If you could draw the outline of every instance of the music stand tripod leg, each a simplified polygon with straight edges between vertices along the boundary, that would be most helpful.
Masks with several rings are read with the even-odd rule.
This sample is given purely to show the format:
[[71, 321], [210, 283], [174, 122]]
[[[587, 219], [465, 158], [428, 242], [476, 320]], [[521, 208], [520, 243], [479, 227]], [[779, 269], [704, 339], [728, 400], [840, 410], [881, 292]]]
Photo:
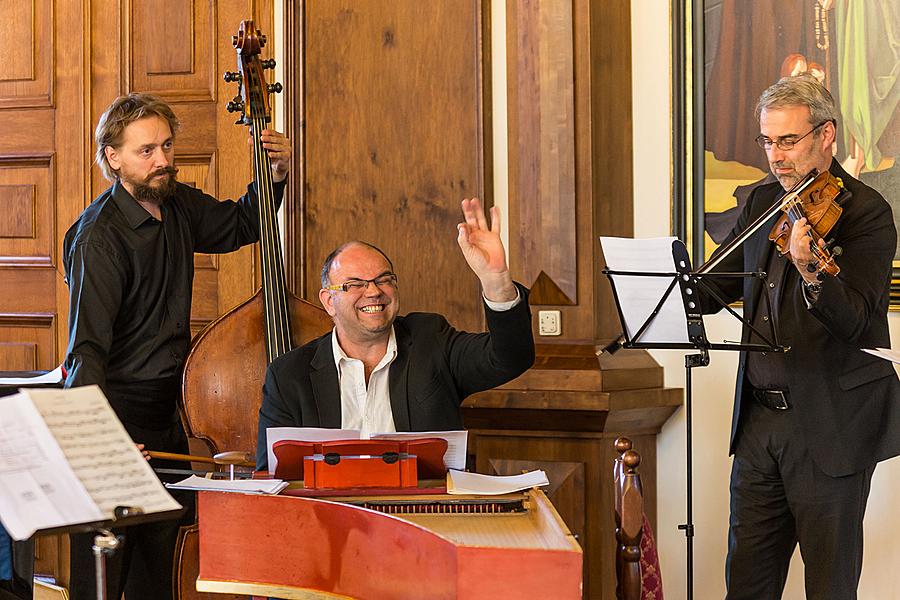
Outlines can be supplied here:
[[94, 538], [92, 549], [94, 555], [95, 567], [95, 576], [96, 596], [97, 600], [106, 600], [107, 596], [106, 591], [106, 557], [112, 555], [120, 545], [122, 540], [111, 531], [106, 529], [98, 529], [97, 534]]

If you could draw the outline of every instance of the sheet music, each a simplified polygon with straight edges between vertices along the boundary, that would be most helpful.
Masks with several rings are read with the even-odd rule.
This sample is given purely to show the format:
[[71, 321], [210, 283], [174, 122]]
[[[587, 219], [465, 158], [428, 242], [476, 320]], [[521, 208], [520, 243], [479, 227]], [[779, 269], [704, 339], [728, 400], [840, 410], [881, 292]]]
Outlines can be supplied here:
[[360, 439], [362, 433], [358, 430], [352, 430], [306, 427], [271, 427], [267, 430], [267, 447], [268, 469], [269, 473], [274, 473], [277, 465], [277, 459], [274, 454], [273, 447], [274, 443], [283, 440], [314, 442], [353, 439]]
[[887, 348], [864, 349], [863, 351], [885, 360], [887, 360], [900, 365], [900, 351]]
[[67, 463], [65, 456], [27, 394], [21, 393], [0, 399], [0, 519], [14, 540], [28, 539], [36, 530], [62, 526], [70, 524], [103, 520], [102, 513]]
[[0, 385], [8, 386], [27, 385], [46, 385], [59, 383], [63, 380], [62, 367], [58, 366], [53, 370], [38, 376], [30, 377], [0, 377]]
[[451, 431], [411, 432], [378, 433], [370, 435], [371, 439], [407, 440], [427, 438], [441, 438], [446, 440], [448, 445], [443, 458], [445, 466], [449, 469], [464, 470], [466, 462], [467, 448], [467, 431], [463, 430]]
[[[362, 439], [360, 431], [339, 429], [303, 427], [273, 427], [267, 429], [267, 445], [269, 472], [274, 473], [277, 462], [273, 450], [274, 442], [285, 440], [314, 442], [355, 439]], [[444, 456], [444, 463], [449, 468], [464, 470], [466, 461], [467, 443], [467, 431], [402, 432], [376, 433], [369, 435], [370, 439], [415, 439], [435, 437], [447, 440], [448, 446]]]
[[177, 489], [201, 491], [213, 491], [232, 492], [263, 495], [276, 495], [288, 486], [288, 482], [277, 479], [252, 479], [234, 480], [208, 479], [193, 475], [178, 482], [165, 484], [167, 489]]
[[182, 508], [167, 492], [135, 445], [98, 387], [88, 386], [66, 390], [29, 390], [22, 393], [29, 396], [55, 438], [75, 474], [106, 518], [113, 518], [116, 506], [138, 507], [145, 513], [175, 510]]
[[[664, 343], [689, 343], [684, 305], [677, 285], [671, 292], [655, 318], [644, 332], [639, 340], [632, 339], [647, 320], [672, 281], [672, 277], [658, 277], [623, 275], [612, 275], [623, 316], [627, 337], [630, 341]], [[676, 238], [670, 237], [643, 239], [599, 237], [608, 268], [615, 271], [659, 273], [676, 273], [672, 252], [672, 244]]]
[[505, 476], [493, 476], [454, 470], [450, 470], [447, 474], [447, 494], [497, 495], [510, 493], [535, 487], [549, 485], [549, 481], [544, 470], [536, 470], [517, 475]]

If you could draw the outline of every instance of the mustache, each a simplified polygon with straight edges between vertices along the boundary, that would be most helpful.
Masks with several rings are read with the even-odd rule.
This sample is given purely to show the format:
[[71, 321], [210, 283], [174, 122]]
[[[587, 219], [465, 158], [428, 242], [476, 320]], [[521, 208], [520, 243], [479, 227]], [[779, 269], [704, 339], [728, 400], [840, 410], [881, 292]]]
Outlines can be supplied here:
[[178, 172], [177, 168], [173, 166], [167, 167], [162, 167], [153, 172], [146, 177], [145, 181], [148, 183], [154, 178], [160, 175], [168, 175], [172, 177], [176, 176]]

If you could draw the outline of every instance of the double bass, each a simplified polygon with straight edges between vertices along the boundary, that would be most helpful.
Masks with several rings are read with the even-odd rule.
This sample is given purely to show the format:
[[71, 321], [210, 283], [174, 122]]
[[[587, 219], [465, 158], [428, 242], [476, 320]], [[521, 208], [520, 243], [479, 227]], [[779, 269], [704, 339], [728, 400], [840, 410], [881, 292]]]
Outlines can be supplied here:
[[[253, 144], [253, 165], [259, 208], [261, 287], [254, 295], [210, 324], [198, 334], [185, 363], [182, 385], [183, 398], [182, 415], [188, 437], [203, 440], [210, 455], [227, 451], [231, 454], [242, 453], [252, 462], [256, 449], [258, 414], [266, 368], [271, 361], [294, 347], [330, 331], [332, 322], [324, 310], [290, 293], [287, 289], [277, 221], [270, 160], [262, 145], [261, 133], [272, 119], [268, 94], [282, 90], [280, 84], [267, 85], [264, 70], [274, 68], [275, 60], [260, 60], [260, 53], [267, 40], [250, 20], [244, 20], [232, 40], [238, 56], [238, 71], [225, 73], [225, 81], [239, 83], [241, 91], [227, 106], [228, 111], [240, 113], [236, 123], [249, 126]], [[199, 527], [195, 524], [180, 531], [175, 557], [176, 599], [213, 598], [227, 600], [227, 596], [197, 592], [195, 584], [199, 571]]]
[[287, 290], [277, 219], [270, 160], [262, 145], [261, 134], [271, 120], [270, 93], [280, 92], [281, 84], [267, 84], [264, 71], [275, 67], [275, 59], [261, 60], [259, 55], [267, 40], [250, 20], [244, 20], [232, 40], [237, 52], [238, 71], [225, 73], [225, 81], [239, 83], [241, 92], [227, 106], [227, 111], [239, 113], [236, 124], [249, 125], [253, 144], [253, 164], [259, 207], [261, 287], [253, 296], [212, 323], [199, 333], [186, 360], [183, 377], [183, 396], [185, 425], [189, 436], [203, 440], [211, 452], [241, 451], [255, 457], [258, 414], [266, 368], [271, 361], [299, 345], [331, 330], [332, 322], [323, 309], [299, 298]]

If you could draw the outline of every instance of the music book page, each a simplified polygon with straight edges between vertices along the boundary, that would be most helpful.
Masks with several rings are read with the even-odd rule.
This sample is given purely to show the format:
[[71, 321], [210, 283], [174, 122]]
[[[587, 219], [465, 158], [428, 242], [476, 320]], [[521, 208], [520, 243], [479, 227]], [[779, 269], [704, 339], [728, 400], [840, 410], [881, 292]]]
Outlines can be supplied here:
[[[274, 443], [281, 440], [316, 442], [357, 439], [362, 439], [360, 430], [354, 430], [305, 427], [272, 427], [267, 429], [267, 441], [268, 469], [270, 473], [274, 473], [277, 462], [273, 449]], [[444, 463], [448, 468], [464, 470], [467, 451], [467, 430], [455, 431], [407, 432], [372, 433], [369, 439], [384, 439], [403, 440], [429, 438], [441, 438], [447, 440], [448, 446], [444, 456]]]
[[467, 430], [462, 430], [449, 431], [411, 432], [377, 433], [370, 435], [371, 439], [406, 440], [429, 438], [438, 438], [445, 439], [448, 445], [443, 458], [445, 466], [450, 469], [464, 470], [467, 456]]
[[454, 470], [449, 470], [447, 476], [447, 494], [496, 495], [510, 493], [535, 487], [550, 485], [544, 470], [537, 470], [517, 475], [507, 476], [493, 476]]
[[863, 351], [888, 361], [898, 364], [900, 364], [900, 351], [886, 348], [865, 349], [864, 347]]
[[3, 399], [0, 421], [0, 474], [4, 478], [0, 487], [0, 514], [5, 526], [8, 520], [15, 522], [15, 530], [8, 528], [15, 539], [26, 539], [36, 530], [113, 519], [115, 507], [122, 506], [139, 508], [144, 514], [181, 509], [180, 505], [168, 494], [136, 447], [97, 385], [65, 390], [51, 389], [24, 390], [14, 396]]
[[609, 275], [614, 282], [624, 327], [629, 341], [653, 343], [685, 343], [689, 341], [687, 330], [687, 319], [680, 289], [677, 284], [671, 291], [657, 314], [639, 340], [633, 338], [651, 315], [671, 284], [676, 271], [672, 250], [672, 245], [676, 238], [670, 237], [643, 239], [599, 237], [608, 269], [615, 271], [637, 273], [670, 273], [669, 277], [640, 275]]

